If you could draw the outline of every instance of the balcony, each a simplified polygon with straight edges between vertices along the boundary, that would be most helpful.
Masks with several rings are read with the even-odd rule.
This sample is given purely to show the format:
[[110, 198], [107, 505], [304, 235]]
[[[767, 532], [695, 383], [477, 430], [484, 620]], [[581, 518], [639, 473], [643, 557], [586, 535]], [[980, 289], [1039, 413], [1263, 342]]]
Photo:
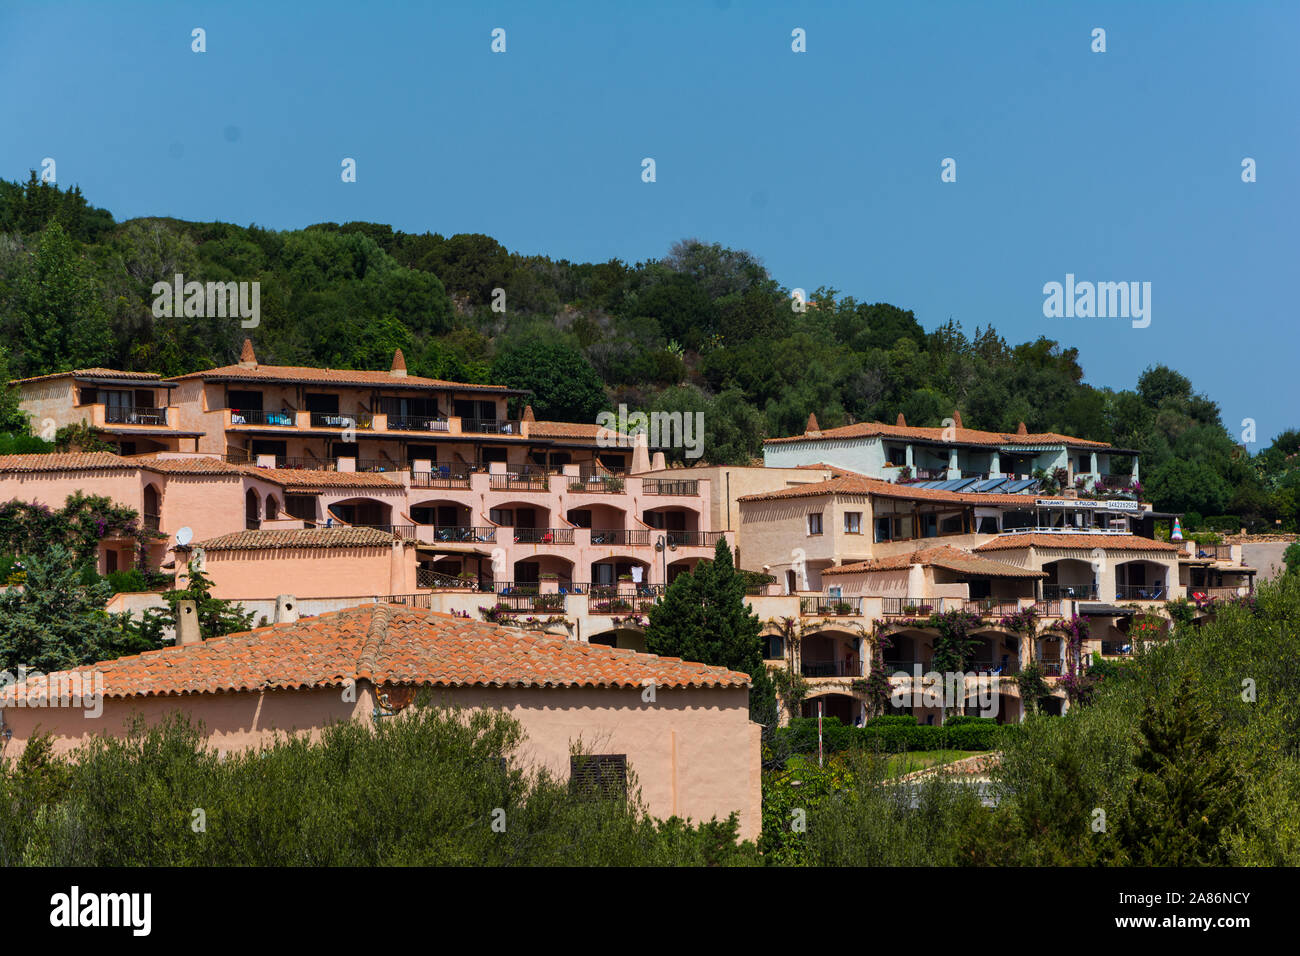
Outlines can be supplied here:
[[1004, 655], [997, 659], [978, 659], [972, 662], [971, 669], [980, 673], [988, 673], [997, 672], [999, 676], [1008, 676], [1018, 673], [1020, 669], [1019, 658], [1015, 655]]
[[1168, 599], [1168, 588], [1162, 583], [1152, 583], [1154, 584], [1128, 585], [1116, 585], [1116, 600], [1123, 600], [1163, 601]]
[[720, 531], [696, 531], [671, 530], [659, 532], [665, 535], [670, 546], [681, 547], [716, 547], [717, 542], [725, 537], [725, 533]]
[[404, 539], [414, 540], [417, 536], [416, 525], [412, 524], [374, 524], [357, 522], [350, 525], [352, 527], [366, 528], [383, 531]]
[[591, 529], [591, 545], [596, 546], [647, 546], [651, 544], [650, 536], [652, 531], [643, 529]]
[[495, 543], [497, 527], [454, 526], [418, 525], [416, 533], [422, 540], [428, 539], [436, 542], [447, 543]]
[[653, 495], [699, 496], [698, 480], [676, 480], [647, 478], [642, 481], [643, 495]]
[[963, 610], [983, 618], [996, 620], [1014, 615], [1021, 610], [1020, 602], [1015, 599], [1004, 600], [992, 599], [978, 599], [963, 601]]
[[883, 597], [882, 602], [882, 614], [886, 616], [909, 617], [924, 617], [934, 613], [942, 613], [944, 609], [944, 598], [890, 597]]
[[1040, 661], [1039, 666], [1044, 676], [1051, 677], [1062, 677], [1064, 670], [1064, 665], [1060, 660], [1054, 661]]
[[450, 427], [449, 421], [445, 418], [425, 416], [410, 416], [387, 415], [387, 430], [430, 432], [448, 432]]
[[1096, 584], [1043, 584], [1043, 596], [1048, 600], [1096, 600], [1098, 592]]
[[801, 672], [804, 677], [814, 678], [825, 677], [858, 677], [862, 675], [861, 661], [855, 657], [847, 661], [843, 660], [829, 661], [805, 661], [801, 663]]
[[569, 478], [568, 489], [571, 493], [592, 494], [617, 494], [624, 492], [625, 482], [622, 476], [607, 474], [601, 475], [589, 474]]
[[526, 472], [517, 474], [490, 474], [489, 488], [494, 491], [520, 491], [543, 492], [549, 491], [549, 481], [546, 472], [537, 473]]
[[411, 486], [417, 488], [454, 489], [470, 489], [471, 473], [467, 470], [453, 470], [446, 466], [442, 466], [430, 472], [415, 472], [411, 474]]
[[230, 422], [231, 426], [246, 425], [288, 427], [296, 427], [296, 413], [287, 410], [273, 411], [254, 409], [235, 409], [230, 410]]
[[471, 433], [516, 435], [521, 434], [521, 423], [517, 420], [461, 418], [461, 431]]
[[515, 543], [526, 544], [547, 544], [570, 545], [574, 543], [574, 528], [528, 528], [518, 527], [513, 529]]
[[923, 674], [932, 670], [932, 661], [928, 659], [888, 659], [883, 662], [883, 671], [887, 676], [899, 671], [911, 674], [918, 666]]
[[862, 599], [858, 597], [820, 596], [800, 597], [800, 614], [806, 616], [818, 615], [833, 616], [841, 616], [860, 615]]
[[118, 424], [163, 427], [167, 426], [166, 408], [143, 407], [105, 406], [104, 420], [106, 424]]
[[373, 416], [368, 412], [345, 413], [312, 411], [310, 415], [310, 425], [314, 428], [328, 428], [368, 430], [372, 428], [373, 422]]

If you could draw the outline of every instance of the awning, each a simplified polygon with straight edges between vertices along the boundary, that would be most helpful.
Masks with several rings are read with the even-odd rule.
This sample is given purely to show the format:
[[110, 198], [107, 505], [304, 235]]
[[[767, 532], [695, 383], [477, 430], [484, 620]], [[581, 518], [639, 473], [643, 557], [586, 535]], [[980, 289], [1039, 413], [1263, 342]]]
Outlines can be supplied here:
[[454, 542], [446, 543], [435, 543], [416, 542], [417, 551], [433, 554], [439, 554], [463, 556], [469, 554], [477, 555], [483, 557], [491, 557], [492, 551], [477, 546], [469, 542], [459, 544]]

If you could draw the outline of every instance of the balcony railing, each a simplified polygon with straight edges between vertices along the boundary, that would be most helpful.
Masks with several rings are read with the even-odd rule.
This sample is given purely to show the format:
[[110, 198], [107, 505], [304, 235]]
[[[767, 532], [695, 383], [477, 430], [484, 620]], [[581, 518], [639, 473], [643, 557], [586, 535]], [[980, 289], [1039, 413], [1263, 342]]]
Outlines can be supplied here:
[[1209, 559], [1220, 562], [1232, 560], [1232, 546], [1228, 544], [1198, 544], [1189, 541], [1188, 550], [1196, 558]]
[[160, 426], [167, 426], [166, 408], [140, 407], [106, 406], [105, 411], [105, 422], [109, 424], [118, 424]]
[[494, 543], [496, 539], [497, 527], [421, 525], [420, 528], [431, 529], [433, 540], [448, 543]]
[[1060, 660], [1048, 661], [1044, 660], [1039, 662], [1040, 668], [1044, 676], [1055, 677], [1060, 677], [1063, 673], [1063, 664]]
[[928, 659], [917, 659], [888, 659], [883, 662], [883, 670], [887, 677], [898, 671], [904, 671], [910, 675], [916, 667], [920, 667], [922, 673], [932, 670], [932, 662]]
[[862, 599], [858, 597], [824, 596], [800, 597], [800, 615], [830, 615], [834, 616], [845, 615], [860, 615]]
[[1097, 586], [1093, 584], [1043, 584], [1044, 597], [1049, 600], [1062, 600], [1066, 599], [1079, 600], [1097, 600]]
[[558, 593], [517, 593], [513, 594], [497, 593], [494, 604], [499, 611], [510, 613], [542, 612], [563, 613], [565, 606], [565, 596]]
[[882, 614], [886, 616], [917, 617], [923, 617], [935, 613], [942, 613], [944, 609], [944, 599], [940, 597], [934, 598], [900, 597], [884, 597], [882, 601]]
[[489, 486], [491, 490], [515, 490], [545, 492], [549, 490], [549, 483], [545, 473], [523, 473], [521, 474], [493, 474], [489, 476], [490, 480]]
[[568, 490], [573, 493], [594, 494], [600, 493], [613, 494], [622, 493], [625, 488], [625, 479], [621, 476], [609, 474], [570, 477], [568, 484]]
[[395, 472], [404, 470], [405, 466], [400, 462], [387, 459], [374, 459], [356, 458], [355, 463], [355, 470], [361, 472]]
[[494, 434], [519, 434], [521, 429], [519, 420], [485, 419], [463, 418], [461, 422], [461, 428], [463, 432]]
[[[414, 594], [401, 594], [376, 596], [375, 602], [391, 604], [421, 609], [432, 609], [432, 594]], [[425, 586], [420, 584], [417, 579], [417, 586]]]
[[695, 531], [672, 530], [661, 532], [666, 536], [668, 544], [680, 547], [700, 546], [705, 547], [715, 547], [718, 541], [725, 537], [725, 533], [720, 531]]
[[642, 481], [643, 493], [647, 495], [661, 495], [698, 496], [698, 480], [676, 480], [647, 478]]
[[310, 415], [310, 425], [315, 428], [333, 428], [346, 429], [350, 428], [366, 430], [371, 429], [373, 421], [372, 415], [368, 412], [345, 413], [312, 411]]
[[1020, 611], [1020, 603], [1016, 600], [977, 599], [975, 600], [966, 600], [963, 604], [963, 608], [966, 612], [975, 614], [982, 618], [993, 619], [999, 619], [1013, 615]]
[[426, 488], [459, 489], [470, 489], [470, 472], [466, 470], [451, 470], [446, 465], [428, 472], [416, 472], [411, 474], [411, 487]]
[[387, 418], [387, 429], [392, 430], [446, 432], [450, 429], [448, 419], [428, 416], [412, 416], [390, 415]]
[[248, 425], [294, 427], [296, 423], [295, 413], [286, 410], [236, 409], [232, 408], [230, 417], [232, 425]]
[[651, 542], [650, 537], [652, 532], [644, 529], [591, 529], [591, 542], [593, 546], [648, 546]]
[[861, 676], [862, 670], [860, 660], [854, 658], [848, 661], [841, 660], [833, 661], [803, 661], [800, 666], [803, 677], [828, 677]]
[[416, 587], [436, 590], [441, 589], [460, 589], [474, 587], [473, 581], [463, 580], [458, 577], [433, 571], [427, 568], [417, 568], [416, 577]]
[[1162, 582], [1153, 584], [1133, 585], [1116, 585], [1116, 598], [1120, 600], [1136, 600], [1163, 601], [1168, 599], [1168, 589]]
[[988, 673], [1000, 671], [999, 676], [1008, 676], [1019, 672], [1020, 669], [1018, 655], [1006, 655], [997, 659], [978, 659], [972, 662], [971, 669], [980, 673]]
[[514, 543], [529, 544], [551, 544], [566, 545], [574, 543], [574, 528], [527, 528], [517, 527], [513, 529]]
[[384, 531], [404, 539], [414, 539], [416, 535], [416, 526], [412, 524], [376, 524], [356, 522], [350, 526]]
[[1061, 617], [1063, 612], [1062, 603], [1060, 600], [1045, 600], [1037, 602], [1034, 606], [1039, 617]]

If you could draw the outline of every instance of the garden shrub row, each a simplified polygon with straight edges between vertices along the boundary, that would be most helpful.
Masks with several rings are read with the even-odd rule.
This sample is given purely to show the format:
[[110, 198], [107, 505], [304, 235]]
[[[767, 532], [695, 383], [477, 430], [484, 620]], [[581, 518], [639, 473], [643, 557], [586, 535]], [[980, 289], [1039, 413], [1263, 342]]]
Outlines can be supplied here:
[[[864, 748], [869, 750], [893, 753], [907, 751], [950, 749], [979, 751], [996, 749], [1003, 729], [993, 719], [966, 715], [952, 715], [943, 726], [919, 724], [914, 716], [888, 715], [871, 719], [864, 728], [845, 725], [837, 718], [824, 718], [822, 732], [823, 749], [829, 753]], [[789, 725], [775, 730], [774, 746], [780, 753], [816, 753], [818, 745], [817, 719], [813, 718], [794, 718]]]

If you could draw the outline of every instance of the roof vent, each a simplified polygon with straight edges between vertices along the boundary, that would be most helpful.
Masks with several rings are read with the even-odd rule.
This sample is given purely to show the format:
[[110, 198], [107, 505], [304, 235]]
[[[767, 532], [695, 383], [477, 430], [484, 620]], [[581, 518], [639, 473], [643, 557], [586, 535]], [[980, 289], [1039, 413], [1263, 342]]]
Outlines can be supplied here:
[[896, 423], [896, 427], [906, 427], [907, 424], [903, 413], [901, 411], [897, 417]]
[[1022, 421], [1018, 422], [1018, 426], [1016, 434], [1019, 436], [1025, 436], [1028, 434], [1026, 424]]
[[815, 436], [820, 434], [820, 428], [814, 413], [810, 413], [807, 423], [805, 433], [807, 435]]
[[534, 422], [536, 421], [534, 412], [531, 405], [531, 404], [525, 406], [522, 416], [522, 421]]
[[402, 350], [399, 348], [395, 351], [391, 369], [391, 375], [398, 377], [407, 377], [407, 368]]
[[245, 338], [241, 350], [239, 362], [239, 367], [250, 368], [256, 368], [258, 364], [251, 340], [250, 338]]
[[953, 413], [953, 424], [955, 428], [960, 429], [964, 428], [962, 421], [960, 411], [955, 409]]

